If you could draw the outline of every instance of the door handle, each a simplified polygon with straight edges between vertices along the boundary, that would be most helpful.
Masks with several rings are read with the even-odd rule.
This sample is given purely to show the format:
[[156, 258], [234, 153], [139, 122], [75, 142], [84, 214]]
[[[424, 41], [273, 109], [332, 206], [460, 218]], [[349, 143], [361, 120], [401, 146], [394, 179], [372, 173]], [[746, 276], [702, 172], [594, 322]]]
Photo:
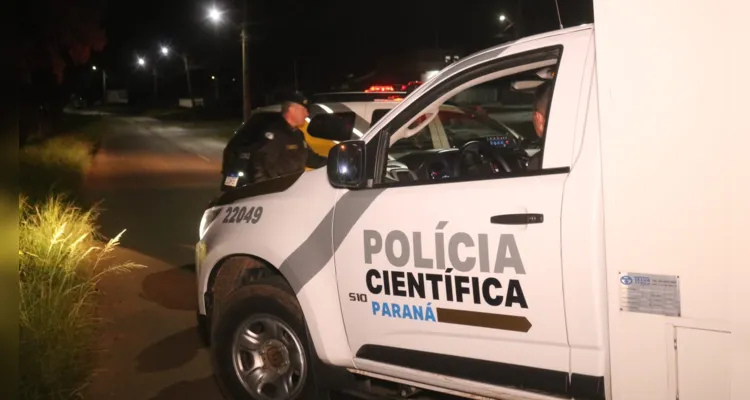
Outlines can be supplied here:
[[525, 213], [523, 214], [507, 214], [492, 216], [490, 222], [494, 224], [513, 225], [521, 225], [542, 223], [544, 222], [544, 218], [543, 214]]

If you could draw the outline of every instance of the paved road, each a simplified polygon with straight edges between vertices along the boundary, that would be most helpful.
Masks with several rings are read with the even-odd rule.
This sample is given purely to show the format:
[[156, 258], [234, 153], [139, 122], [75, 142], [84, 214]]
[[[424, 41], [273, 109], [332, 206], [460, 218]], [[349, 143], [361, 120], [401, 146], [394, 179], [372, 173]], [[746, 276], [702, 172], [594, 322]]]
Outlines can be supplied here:
[[[194, 245], [197, 240], [200, 217], [208, 202], [219, 193], [221, 153], [225, 145], [204, 129], [189, 129], [173, 126], [148, 117], [110, 117], [112, 122], [87, 180], [87, 196], [90, 201], [101, 201], [100, 230], [108, 239], [126, 229], [113, 261], [134, 261], [146, 267], [131, 272], [106, 277], [100, 286], [102, 297], [100, 315], [105, 321], [100, 343], [101, 349], [100, 368], [86, 396], [93, 400], [146, 400], [223, 399], [213, 379], [208, 352], [202, 345], [198, 336], [195, 315], [197, 307], [196, 282], [194, 267]], [[331, 397], [340, 400], [352, 400], [350, 396], [336, 394]]]
[[107, 321], [100, 343], [104, 351], [101, 357], [101, 370], [90, 388], [89, 399], [148, 399], [161, 400], [195, 398], [208, 399], [221, 399], [212, 377], [207, 350], [201, 346], [197, 333], [194, 313], [197, 307], [193, 252], [201, 214], [208, 201], [218, 193], [221, 154], [223, 143], [203, 133], [166, 125], [154, 119], [142, 117], [111, 117], [113, 121], [88, 178], [88, 196], [90, 200], [101, 200], [102, 213], [99, 222], [103, 234], [110, 238], [126, 228], [116, 259], [136, 261], [147, 268], [106, 278], [101, 287], [104, 293], [101, 315]]

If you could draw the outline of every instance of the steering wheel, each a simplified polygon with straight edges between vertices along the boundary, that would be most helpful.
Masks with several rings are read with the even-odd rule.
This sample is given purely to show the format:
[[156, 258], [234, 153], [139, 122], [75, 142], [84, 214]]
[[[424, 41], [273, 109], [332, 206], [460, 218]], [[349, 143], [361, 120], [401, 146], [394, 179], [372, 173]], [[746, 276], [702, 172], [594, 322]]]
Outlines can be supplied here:
[[483, 140], [476, 140], [474, 141], [469, 141], [460, 148], [457, 162], [454, 169], [455, 175], [460, 176], [471, 173], [484, 173], [483, 169], [488, 170], [490, 174], [499, 173], [501, 168], [505, 173], [511, 173], [511, 167], [505, 159], [494, 152], [492, 146], [487, 142]]

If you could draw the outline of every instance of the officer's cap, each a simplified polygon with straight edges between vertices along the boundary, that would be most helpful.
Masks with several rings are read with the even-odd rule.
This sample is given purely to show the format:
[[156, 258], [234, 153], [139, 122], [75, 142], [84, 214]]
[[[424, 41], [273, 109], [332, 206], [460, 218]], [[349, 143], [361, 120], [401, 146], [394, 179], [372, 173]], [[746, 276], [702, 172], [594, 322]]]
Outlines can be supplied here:
[[284, 95], [280, 98], [282, 103], [287, 102], [295, 103], [303, 106], [309, 109], [309, 100], [301, 93], [296, 91]]

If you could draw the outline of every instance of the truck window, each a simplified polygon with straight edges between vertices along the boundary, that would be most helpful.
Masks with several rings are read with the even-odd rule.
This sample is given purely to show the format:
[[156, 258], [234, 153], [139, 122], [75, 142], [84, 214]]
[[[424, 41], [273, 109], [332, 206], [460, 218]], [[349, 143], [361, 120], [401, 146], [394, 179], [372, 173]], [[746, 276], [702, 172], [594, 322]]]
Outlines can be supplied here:
[[[548, 62], [528, 64], [528, 68], [514, 66], [513, 70], [522, 71], [512, 74], [492, 73], [499, 78], [487, 80], [486, 75], [475, 78], [476, 84], [455, 93], [439, 106], [438, 113], [431, 124], [418, 132], [409, 134], [405, 127], [394, 131], [404, 136], [390, 145], [387, 156], [407, 166], [417, 180], [433, 183], [446, 180], [481, 179], [491, 179], [517, 175], [526, 171], [541, 169], [546, 131], [546, 117], [550, 111], [556, 66], [559, 61], [559, 49]], [[411, 110], [411, 115], [417, 115], [434, 108], [428, 107], [422, 110]], [[393, 120], [410, 121], [412, 116], [398, 116]], [[386, 183], [401, 184], [398, 179], [389, 180], [386, 172]], [[435, 93], [435, 99], [449, 93]], [[426, 131], [432, 128], [432, 135]]]
[[344, 121], [346, 125], [352, 129], [355, 127], [355, 121], [356, 115], [354, 112], [350, 111], [345, 111], [338, 112], [338, 111], [333, 113]]
[[431, 150], [436, 148], [434, 145], [432, 138], [432, 133], [429, 125], [420, 130], [417, 134], [399, 141], [391, 146], [389, 153], [392, 155], [401, 154], [406, 154], [423, 150]]
[[369, 125], [373, 125], [377, 122], [391, 110], [392, 109], [378, 109], [373, 111], [372, 116], [371, 124]]

